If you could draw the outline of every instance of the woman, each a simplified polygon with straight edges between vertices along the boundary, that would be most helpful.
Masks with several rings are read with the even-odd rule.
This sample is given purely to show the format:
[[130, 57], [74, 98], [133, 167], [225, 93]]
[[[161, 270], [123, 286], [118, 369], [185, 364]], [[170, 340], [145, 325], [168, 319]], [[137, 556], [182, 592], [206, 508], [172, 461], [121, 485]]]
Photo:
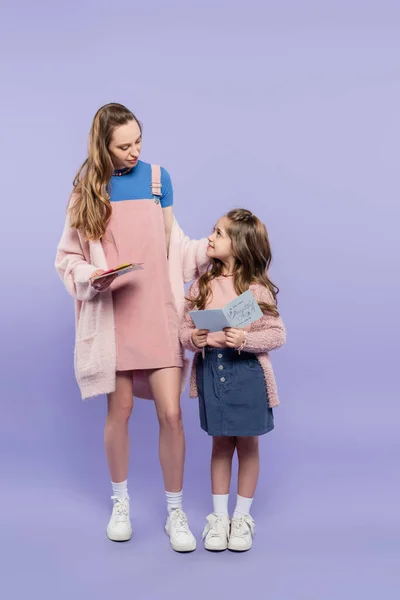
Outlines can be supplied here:
[[[196, 277], [207, 261], [206, 252], [207, 240], [188, 240], [173, 217], [173, 192], [170, 178], [165, 169], [139, 161], [142, 139], [142, 128], [135, 116], [124, 106], [113, 103], [101, 107], [94, 117], [89, 138], [88, 156], [75, 178], [74, 190], [69, 203], [64, 231], [57, 250], [56, 268], [68, 290], [76, 300], [75, 372], [83, 399], [107, 393], [108, 411], [105, 427], [105, 447], [113, 488], [113, 510], [107, 529], [108, 539], [115, 541], [128, 541], [132, 536], [127, 482], [129, 451], [128, 423], [133, 407], [133, 396], [154, 399], [160, 428], [159, 452], [166, 493], [168, 514], [165, 529], [173, 549], [180, 552], [193, 551], [197, 545], [182, 508], [182, 496], [185, 444], [180, 405], [180, 395], [188, 366], [178, 339], [179, 320], [184, 306], [184, 283]], [[143, 263], [143, 270], [131, 272], [118, 278], [93, 279], [106, 270], [127, 262]]]

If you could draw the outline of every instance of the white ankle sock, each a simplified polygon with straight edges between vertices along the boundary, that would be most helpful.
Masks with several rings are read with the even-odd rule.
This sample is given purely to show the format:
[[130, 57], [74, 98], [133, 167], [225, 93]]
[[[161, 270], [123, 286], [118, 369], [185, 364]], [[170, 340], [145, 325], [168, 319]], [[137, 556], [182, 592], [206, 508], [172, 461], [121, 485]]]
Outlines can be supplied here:
[[127, 498], [129, 499], [128, 490], [128, 483], [126, 479], [125, 481], [117, 483], [113, 482], [112, 481], [113, 496], [120, 499]]
[[239, 495], [237, 495], [237, 502], [233, 517], [235, 518], [239, 518], [250, 514], [250, 510], [253, 500], [253, 498], [246, 498]]
[[166, 491], [165, 494], [166, 494], [167, 506], [168, 514], [170, 514], [173, 510], [178, 509], [182, 510], [182, 505], [183, 491], [177, 492], [170, 492]]
[[213, 503], [213, 511], [216, 515], [221, 516], [228, 515], [228, 504], [229, 494], [220, 495], [218, 494], [214, 494], [212, 495]]

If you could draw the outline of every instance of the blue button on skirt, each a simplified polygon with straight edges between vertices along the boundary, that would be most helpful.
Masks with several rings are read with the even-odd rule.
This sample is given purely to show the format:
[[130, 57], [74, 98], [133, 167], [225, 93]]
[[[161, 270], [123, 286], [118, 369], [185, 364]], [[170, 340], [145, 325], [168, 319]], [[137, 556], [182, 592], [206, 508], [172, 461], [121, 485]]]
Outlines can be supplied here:
[[236, 350], [228, 348], [206, 348], [204, 359], [200, 353], [198, 358], [196, 375], [197, 379], [200, 421], [202, 429], [212, 436], [259, 436], [271, 431], [274, 427], [273, 411], [268, 405], [268, 394], [263, 371], [258, 359], [254, 354], [243, 352], [239, 354]]

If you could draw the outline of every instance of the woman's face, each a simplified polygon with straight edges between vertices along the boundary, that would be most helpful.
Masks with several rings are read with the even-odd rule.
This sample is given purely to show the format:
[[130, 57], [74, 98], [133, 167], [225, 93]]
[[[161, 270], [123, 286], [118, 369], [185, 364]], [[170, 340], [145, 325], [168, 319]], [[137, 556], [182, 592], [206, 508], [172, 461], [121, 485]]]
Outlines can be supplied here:
[[131, 168], [137, 164], [140, 153], [142, 141], [141, 132], [138, 124], [134, 119], [126, 124], [115, 128], [112, 137], [111, 142], [109, 146], [109, 150], [113, 164], [116, 169]]

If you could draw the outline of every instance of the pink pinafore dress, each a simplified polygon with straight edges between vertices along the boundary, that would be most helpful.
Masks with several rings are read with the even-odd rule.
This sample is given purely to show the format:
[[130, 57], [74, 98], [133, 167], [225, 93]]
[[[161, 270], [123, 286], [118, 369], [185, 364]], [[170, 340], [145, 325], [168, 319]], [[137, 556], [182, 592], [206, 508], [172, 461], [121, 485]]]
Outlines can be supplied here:
[[182, 353], [178, 337], [179, 321], [169, 280], [163, 210], [160, 203], [161, 189], [161, 171], [159, 166], [152, 165], [152, 180], [148, 198], [137, 200], [124, 200], [112, 203], [112, 215], [102, 239], [102, 243], [108, 266], [112, 268], [126, 262], [143, 263], [143, 270], [134, 271], [117, 278], [111, 286], [113, 298], [117, 356], [117, 371], [134, 371], [134, 395], [143, 398], [153, 398], [148, 383], [148, 372], [155, 369], [183, 366]]

